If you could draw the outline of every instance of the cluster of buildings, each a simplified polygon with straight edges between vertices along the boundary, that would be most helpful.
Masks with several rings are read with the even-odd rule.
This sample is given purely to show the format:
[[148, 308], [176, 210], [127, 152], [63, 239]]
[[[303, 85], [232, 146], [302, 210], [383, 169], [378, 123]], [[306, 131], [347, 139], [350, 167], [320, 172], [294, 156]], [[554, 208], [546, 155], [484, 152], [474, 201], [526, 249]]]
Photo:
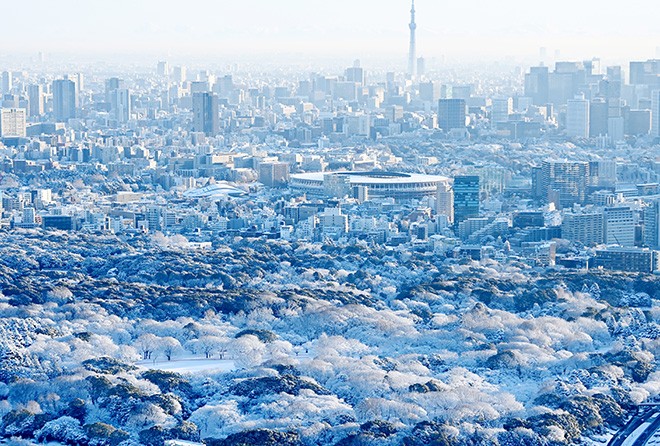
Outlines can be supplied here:
[[556, 62], [553, 72], [546, 66], [532, 67], [525, 77], [525, 94], [534, 106], [541, 107], [551, 114], [553, 108], [560, 107], [559, 116], [564, 125], [567, 137], [587, 139], [599, 138], [605, 143], [615, 143], [624, 141], [626, 137], [645, 136], [651, 134], [655, 137], [660, 136], [660, 60], [650, 60], [643, 62], [630, 62], [627, 80], [622, 66], [610, 66], [603, 69], [598, 58], [583, 62]]
[[[557, 62], [552, 71], [544, 65], [505, 73], [502, 78], [468, 82], [447, 72], [427, 70], [425, 59], [416, 57], [414, 6], [408, 72], [366, 71], [358, 61], [340, 73], [286, 73], [257, 75], [239, 70], [192, 70], [160, 61], [155, 70], [118, 73], [96, 71], [63, 75], [47, 70], [2, 71], [0, 114], [0, 225], [7, 230], [109, 231], [126, 236], [145, 233], [183, 234], [189, 241], [228, 245], [238, 236], [310, 241], [317, 243], [375, 243], [450, 257], [522, 263], [537, 267], [601, 268], [643, 272], [657, 271], [660, 246], [660, 160], [652, 156], [660, 138], [660, 61], [630, 62], [627, 75], [621, 66], [601, 67], [598, 58], [581, 62]], [[642, 149], [631, 159], [631, 147]]]

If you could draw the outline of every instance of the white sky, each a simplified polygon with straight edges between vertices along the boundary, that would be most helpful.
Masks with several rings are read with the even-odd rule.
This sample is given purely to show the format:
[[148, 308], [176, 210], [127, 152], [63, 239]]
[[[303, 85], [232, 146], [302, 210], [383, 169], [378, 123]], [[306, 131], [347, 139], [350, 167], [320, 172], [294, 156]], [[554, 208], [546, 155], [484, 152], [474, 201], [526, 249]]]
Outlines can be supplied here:
[[[111, 54], [130, 53], [211, 56], [259, 55], [275, 52], [354, 57], [385, 56], [399, 57], [407, 52], [409, 0], [108, 0], [0, 0], [0, 51], [6, 53], [50, 52]], [[547, 47], [550, 54], [557, 48], [567, 57], [654, 57], [660, 44], [660, 1], [654, 0], [553, 0], [417, 0], [418, 21], [418, 53], [427, 57], [466, 55], [470, 57], [489, 55], [494, 58], [510, 55], [536, 55], [540, 46]]]

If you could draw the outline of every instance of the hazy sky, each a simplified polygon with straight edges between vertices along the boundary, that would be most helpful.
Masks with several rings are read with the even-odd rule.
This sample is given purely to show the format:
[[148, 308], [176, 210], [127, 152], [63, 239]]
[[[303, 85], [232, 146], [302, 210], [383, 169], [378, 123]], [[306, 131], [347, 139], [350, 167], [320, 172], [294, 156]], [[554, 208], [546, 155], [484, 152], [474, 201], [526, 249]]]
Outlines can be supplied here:
[[[385, 56], [399, 57], [407, 52], [409, 1], [404, 0], [109, 0], [20, 0], [0, 8], [0, 51], [6, 53], [51, 52], [111, 54], [126, 53], [147, 53], [157, 55], [234, 56], [244, 54], [256, 55], [276, 52], [355, 57]], [[465, 54], [471, 57], [487, 54], [496, 57], [508, 55], [536, 55], [540, 46], [546, 46], [551, 55], [558, 47], [566, 57], [654, 57], [660, 42], [659, 20], [660, 4], [657, 0], [630, 0], [614, 2], [607, 0], [475, 0], [469, 1], [417, 0], [419, 54], [429, 58]]]

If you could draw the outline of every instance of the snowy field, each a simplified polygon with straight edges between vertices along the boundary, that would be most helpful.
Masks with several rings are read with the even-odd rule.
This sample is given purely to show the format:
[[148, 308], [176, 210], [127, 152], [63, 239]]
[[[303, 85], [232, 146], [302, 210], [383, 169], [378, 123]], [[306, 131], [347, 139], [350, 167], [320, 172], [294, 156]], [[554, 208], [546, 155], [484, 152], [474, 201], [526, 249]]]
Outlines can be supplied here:
[[141, 368], [182, 373], [197, 373], [209, 371], [224, 371], [228, 372], [236, 369], [234, 360], [216, 359], [208, 359], [186, 358], [184, 359], [174, 359], [170, 361], [151, 361], [153, 360], [139, 361], [136, 365]]

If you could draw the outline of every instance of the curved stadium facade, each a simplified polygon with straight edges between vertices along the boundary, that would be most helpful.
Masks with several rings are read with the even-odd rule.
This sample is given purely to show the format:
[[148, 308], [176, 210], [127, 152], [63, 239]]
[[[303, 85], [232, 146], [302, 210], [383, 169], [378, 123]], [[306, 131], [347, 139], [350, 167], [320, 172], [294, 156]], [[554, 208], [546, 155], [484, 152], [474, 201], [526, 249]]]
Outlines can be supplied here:
[[438, 184], [450, 182], [449, 178], [440, 176], [394, 172], [364, 172], [348, 171], [346, 172], [326, 172], [295, 174], [290, 176], [290, 187], [294, 190], [314, 196], [323, 196], [328, 195], [328, 187], [330, 183], [344, 182], [351, 187], [360, 186], [366, 187], [370, 197], [379, 198], [393, 198], [398, 200], [419, 199], [430, 196], [434, 196], [437, 192]]

